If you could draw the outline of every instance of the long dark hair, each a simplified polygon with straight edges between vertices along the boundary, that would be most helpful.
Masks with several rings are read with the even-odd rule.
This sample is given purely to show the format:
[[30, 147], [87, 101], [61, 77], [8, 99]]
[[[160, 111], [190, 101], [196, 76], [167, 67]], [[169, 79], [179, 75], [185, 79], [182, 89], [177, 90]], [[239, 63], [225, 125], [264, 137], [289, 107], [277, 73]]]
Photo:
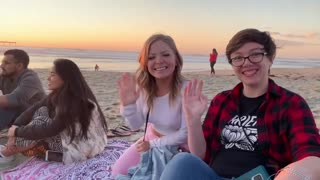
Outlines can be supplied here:
[[[87, 134], [91, 119], [91, 113], [95, 103], [98, 109], [102, 126], [106, 132], [107, 128], [107, 123], [99, 105], [93, 93], [86, 82], [83, 76], [78, 67], [73, 61], [66, 59], [58, 59], [54, 61], [54, 67], [57, 74], [64, 82], [63, 86], [57, 90], [51, 92], [48, 97], [48, 106], [50, 110], [54, 115], [54, 119], [63, 123], [67, 130], [68, 135], [71, 137], [70, 144], [76, 136], [87, 139]], [[76, 123], [79, 123], [80, 127], [80, 132], [76, 135]]]

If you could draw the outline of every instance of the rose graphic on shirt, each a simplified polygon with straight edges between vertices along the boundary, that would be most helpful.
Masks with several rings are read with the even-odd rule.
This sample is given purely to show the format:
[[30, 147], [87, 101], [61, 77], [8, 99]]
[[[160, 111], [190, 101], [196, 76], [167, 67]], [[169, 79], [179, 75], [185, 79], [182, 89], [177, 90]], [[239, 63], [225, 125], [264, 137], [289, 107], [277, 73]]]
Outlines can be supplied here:
[[[254, 145], [257, 141], [257, 131], [256, 127], [249, 126], [243, 127], [241, 127], [242, 124], [238, 121], [234, 121], [234, 119], [231, 121], [223, 128], [221, 136], [221, 141], [224, 146], [225, 144], [225, 149], [229, 149], [233, 148], [250, 151], [254, 151]], [[236, 122], [238, 123], [233, 123]]]

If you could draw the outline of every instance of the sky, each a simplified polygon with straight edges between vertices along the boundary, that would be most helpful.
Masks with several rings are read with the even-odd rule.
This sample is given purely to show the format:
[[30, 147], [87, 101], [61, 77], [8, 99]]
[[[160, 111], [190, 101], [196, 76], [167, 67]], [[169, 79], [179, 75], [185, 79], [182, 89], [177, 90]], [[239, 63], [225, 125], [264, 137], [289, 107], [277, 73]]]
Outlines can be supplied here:
[[260, 30], [270, 32], [278, 47], [278, 57], [320, 59], [320, 1], [316, 0], [226, 0], [219, 1], [215, 0], [26, 0], [0, 0], [0, 21], [1, 25], [0, 32], [0, 41], [16, 41], [18, 46], [48, 47], [65, 48], [95, 49], [137, 51], [141, 49], [145, 40], [154, 33], [162, 33], [172, 36], [181, 52], [188, 54], [207, 54], [211, 52], [212, 48], [216, 48], [220, 54], [224, 54], [227, 43], [236, 32], [246, 28], [256, 28]]

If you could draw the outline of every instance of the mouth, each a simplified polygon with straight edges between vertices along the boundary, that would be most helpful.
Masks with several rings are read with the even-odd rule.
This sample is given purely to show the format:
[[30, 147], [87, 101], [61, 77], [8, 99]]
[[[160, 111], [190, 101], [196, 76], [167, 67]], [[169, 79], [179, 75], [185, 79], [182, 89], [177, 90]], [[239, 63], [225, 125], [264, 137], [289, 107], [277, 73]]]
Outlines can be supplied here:
[[252, 77], [252, 76], [256, 75], [256, 74], [258, 71], [258, 69], [250, 69], [242, 71], [242, 74], [248, 77]]
[[154, 68], [155, 71], [162, 71], [168, 69], [168, 66], [164, 66], [160, 67]]

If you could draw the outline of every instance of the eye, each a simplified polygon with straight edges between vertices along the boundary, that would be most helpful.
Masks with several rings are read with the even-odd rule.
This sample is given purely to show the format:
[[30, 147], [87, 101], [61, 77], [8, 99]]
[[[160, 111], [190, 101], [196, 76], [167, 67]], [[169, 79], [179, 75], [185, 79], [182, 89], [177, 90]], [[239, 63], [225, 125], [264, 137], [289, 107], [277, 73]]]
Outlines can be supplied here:
[[155, 56], [150, 56], [149, 55], [148, 60], [152, 60], [155, 59]]
[[162, 55], [165, 57], [169, 57], [171, 55], [168, 53]]
[[259, 57], [264, 53], [260, 52], [257, 52], [250, 55], [251, 58], [255, 58]]
[[50, 74], [51, 78], [52, 77], [56, 76], [56, 73], [52, 72]]
[[242, 61], [244, 59], [242, 58], [244, 57], [238, 56], [231, 59], [233, 61]]

